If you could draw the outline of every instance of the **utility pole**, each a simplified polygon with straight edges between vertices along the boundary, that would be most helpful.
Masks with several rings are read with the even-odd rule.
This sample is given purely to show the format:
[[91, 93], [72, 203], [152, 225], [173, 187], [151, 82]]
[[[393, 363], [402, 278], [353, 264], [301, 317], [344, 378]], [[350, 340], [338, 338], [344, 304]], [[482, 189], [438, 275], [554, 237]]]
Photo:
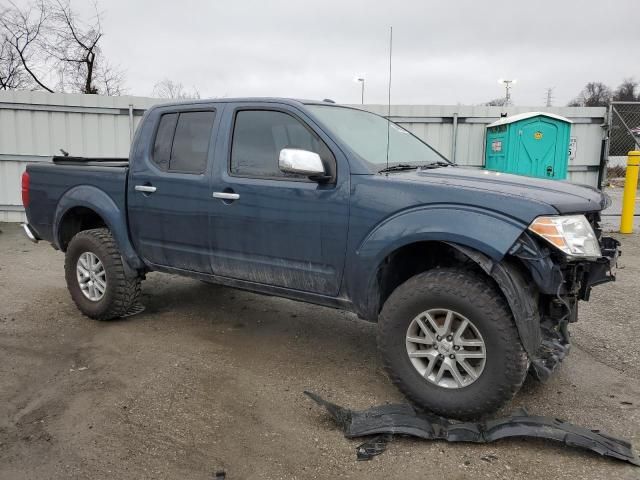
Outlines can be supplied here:
[[361, 83], [361, 103], [364, 104], [364, 93], [365, 83], [365, 79], [362, 75], [362, 77], [358, 77], [353, 80], [360, 83]]
[[546, 89], [546, 107], [551, 107], [552, 105], [553, 95], [552, 97], [554, 87], [550, 87]]
[[511, 104], [511, 91], [512, 85], [517, 83], [517, 80], [513, 79], [514, 80], [500, 79], [498, 81], [499, 84], [503, 84], [505, 87], [505, 106], [510, 106]]

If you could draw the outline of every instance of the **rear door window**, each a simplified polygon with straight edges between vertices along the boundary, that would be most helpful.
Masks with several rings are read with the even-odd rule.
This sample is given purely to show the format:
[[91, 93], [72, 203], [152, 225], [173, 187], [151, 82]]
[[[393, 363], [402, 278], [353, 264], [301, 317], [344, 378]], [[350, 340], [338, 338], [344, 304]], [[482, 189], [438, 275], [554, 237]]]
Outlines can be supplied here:
[[214, 111], [196, 111], [165, 114], [161, 118], [154, 144], [153, 161], [161, 170], [179, 173], [200, 174], [206, 170], [209, 146], [215, 115]]
[[171, 152], [172, 143], [178, 117], [178, 113], [170, 113], [162, 116], [160, 122], [156, 135], [152, 159], [155, 164], [162, 170], [166, 171], [168, 169]]

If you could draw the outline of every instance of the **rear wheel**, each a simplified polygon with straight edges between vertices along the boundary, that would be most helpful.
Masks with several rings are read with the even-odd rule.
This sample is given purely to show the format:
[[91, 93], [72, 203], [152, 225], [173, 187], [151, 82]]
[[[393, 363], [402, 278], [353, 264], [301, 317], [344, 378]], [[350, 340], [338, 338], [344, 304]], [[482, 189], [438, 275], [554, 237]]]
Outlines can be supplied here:
[[510, 311], [500, 293], [481, 275], [463, 269], [435, 269], [414, 276], [396, 289], [385, 303], [379, 320], [378, 343], [385, 367], [392, 380], [407, 397], [421, 407], [444, 416], [466, 419], [494, 411], [512, 398], [523, 382], [527, 369], [527, 358], [522, 346]]
[[124, 265], [116, 244], [109, 230], [104, 228], [81, 231], [71, 239], [67, 249], [65, 260], [65, 276], [68, 288], [73, 300], [81, 312], [94, 319], [107, 320], [118, 318], [127, 314], [134, 306], [140, 294], [140, 277], [128, 278], [125, 274]]

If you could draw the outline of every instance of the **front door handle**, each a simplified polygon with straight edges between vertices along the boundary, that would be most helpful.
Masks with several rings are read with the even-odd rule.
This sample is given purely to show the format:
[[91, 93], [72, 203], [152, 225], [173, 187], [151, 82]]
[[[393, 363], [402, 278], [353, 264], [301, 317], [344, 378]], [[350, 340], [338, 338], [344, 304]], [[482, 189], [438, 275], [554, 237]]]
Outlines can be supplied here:
[[146, 193], [152, 193], [156, 191], [157, 189], [156, 187], [148, 185], [137, 185], [134, 187], [136, 191]]
[[221, 199], [226, 200], [238, 200], [240, 197], [240, 195], [236, 193], [222, 192], [214, 192], [213, 194], [213, 198]]

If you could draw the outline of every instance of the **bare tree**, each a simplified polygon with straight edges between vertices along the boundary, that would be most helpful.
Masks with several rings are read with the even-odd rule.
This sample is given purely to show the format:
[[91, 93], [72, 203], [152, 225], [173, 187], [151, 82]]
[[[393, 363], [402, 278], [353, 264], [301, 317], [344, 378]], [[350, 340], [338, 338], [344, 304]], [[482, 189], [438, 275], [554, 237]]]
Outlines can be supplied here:
[[190, 91], [185, 89], [182, 83], [170, 80], [166, 78], [155, 84], [152, 92], [152, 96], [163, 98], [180, 100], [195, 99], [200, 99], [200, 93], [195, 87]]
[[25, 73], [17, 54], [10, 44], [0, 37], [0, 90], [7, 90], [25, 88], [27, 85], [27, 80], [25, 77]]
[[[27, 75], [30, 81], [26, 88], [40, 89], [51, 92], [55, 90], [77, 92], [90, 94], [101, 93], [112, 95], [123, 93], [123, 73], [108, 63], [100, 47], [100, 41], [104, 35], [101, 23], [101, 14], [96, 3], [93, 18], [83, 21], [71, 7], [70, 0], [39, 0], [21, 8], [9, 0], [9, 5], [0, 16], [0, 36], [18, 58], [20, 62], [20, 67]], [[57, 85], [53, 85], [56, 74], [59, 79]], [[21, 86], [15, 88], [25, 88], [24, 81]]]
[[19, 70], [27, 74], [34, 87], [53, 92], [51, 88], [44, 83], [45, 60], [41, 54], [41, 41], [46, 34], [47, 10], [44, 0], [40, 1], [23, 9], [19, 8], [14, 2], [9, 2], [10, 7], [5, 8], [0, 16], [0, 27], [3, 44], [8, 45], [12, 53], [20, 62]]
[[99, 53], [98, 43], [102, 36], [98, 15], [94, 25], [81, 24], [68, 3], [64, 4], [59, 0], [51, 4], [52, 9], [51, 20], [51, 36], [50, 41], [43, 45], [50, 55], [55, 58], [63, 89], [65, 84], [71, 84], [74, 90], [89, 94], [97, 94], [97, 89], [94, 84], [94, 72], [96, 61], [96, 57]]
[[640, 101], [640, 93], [636, 93], [638, 86], [638, 82], [631, 78], [629, 78], [624, 80], [616, 89], [613, 96], [613, 100], [618, 101], [624, 101], [629, 102]]
[[126, 90], [124, 86], [124, 73], [120, 70], [107, 65], [99, 66], [96, 79], [100, 87], [99, 86], [100, 93], [110, 96], [117, 96], [125, 94]]
[[607, 106], [611, 100], [612, 96], [612, 93], [610, 88], [601, 82], [588, 82], [585, 86], [581, 93], [567, 105], [569, 106], [592, 107]]
[[506, 98], [502, 97], [488, 101], [482, 105], [489, 106], [506, 106], [507, 104]]
[[44, 47], [56, 61], [57, 69], [62, 79], [62, 87], [88, 94], [106, 93], [111, 94], [121, 92], [123, 74], [112, 67], [107, 63], [99, 44], [104, 35], [101, 23], [101, 14], [96, 3], [94, 3], [94, 16], [87, 21], [83, 21], [72, 9], [68, 0], [54, 0], [49, 3], [51, 24], [50, 41]]

